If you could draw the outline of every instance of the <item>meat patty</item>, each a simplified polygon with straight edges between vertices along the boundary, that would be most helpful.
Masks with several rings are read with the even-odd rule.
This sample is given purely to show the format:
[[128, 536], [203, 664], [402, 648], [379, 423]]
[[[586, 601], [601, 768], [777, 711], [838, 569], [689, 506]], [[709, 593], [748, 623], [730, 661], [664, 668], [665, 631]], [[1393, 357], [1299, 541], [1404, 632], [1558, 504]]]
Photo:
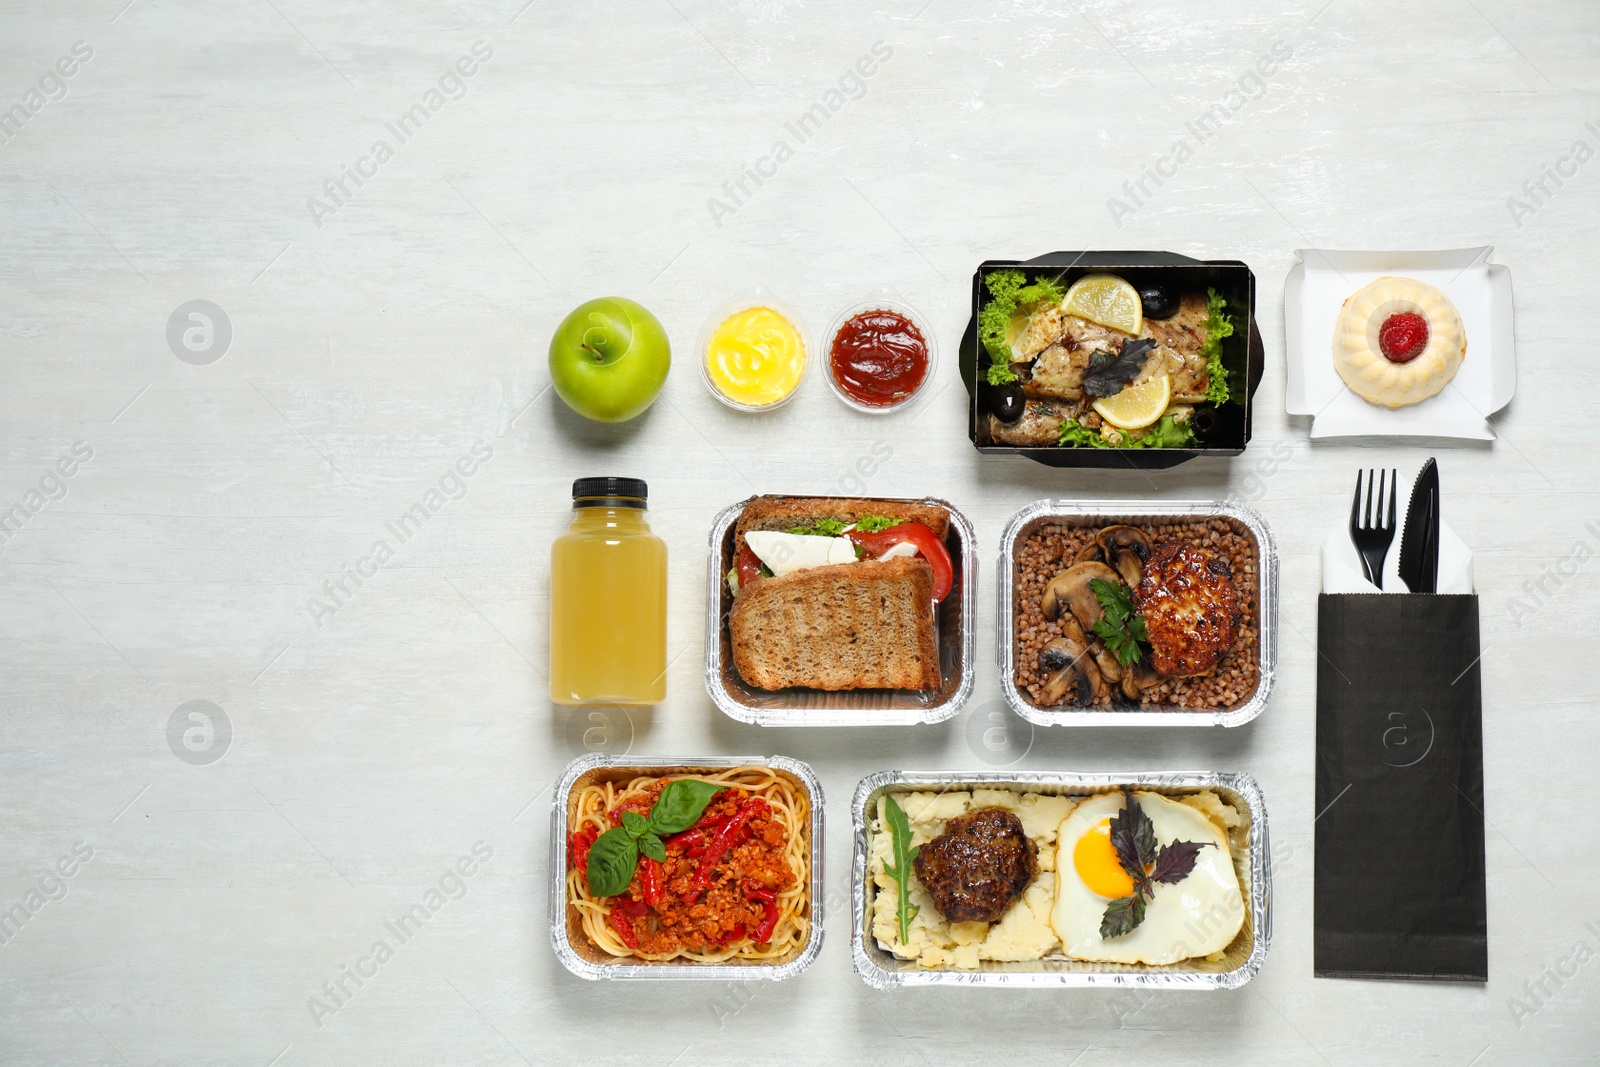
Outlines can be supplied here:
[[949, 921], [998, 922], [1038, 874], [1037, 845], [1026, 835], [1019, 817], [1004, 808], [984, 808], [949, 820], [940, 836], [922, 846], [913, 861], [914, 872], [927, 890], [941, 914]]
[[1171, 541], [1155, 552], [1145, 564], [1143, 576], [1134, 596], [1135, 610], [1143, 617], [1151, 649], [1151, 667], [1163, 676], [1191, 677], [1210, 673], [1234, 641], [1242, 617], [1228, 559], [1187, 541]]

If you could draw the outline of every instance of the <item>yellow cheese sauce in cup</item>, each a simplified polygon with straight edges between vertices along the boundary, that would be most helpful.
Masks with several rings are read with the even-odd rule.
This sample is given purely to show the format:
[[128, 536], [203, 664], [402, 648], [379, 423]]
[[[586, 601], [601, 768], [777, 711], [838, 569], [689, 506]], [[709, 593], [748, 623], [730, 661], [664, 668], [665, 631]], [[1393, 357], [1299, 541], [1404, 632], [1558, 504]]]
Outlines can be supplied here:
[[763, 302], [746, 304], [713, 316], [702, 344], [704, 378], [714, 394], [725, 403], [740, 410], [767, 410], [788, 400], [797, 389], [806, 371], [808, 348], [802, 329], [792, 317]]

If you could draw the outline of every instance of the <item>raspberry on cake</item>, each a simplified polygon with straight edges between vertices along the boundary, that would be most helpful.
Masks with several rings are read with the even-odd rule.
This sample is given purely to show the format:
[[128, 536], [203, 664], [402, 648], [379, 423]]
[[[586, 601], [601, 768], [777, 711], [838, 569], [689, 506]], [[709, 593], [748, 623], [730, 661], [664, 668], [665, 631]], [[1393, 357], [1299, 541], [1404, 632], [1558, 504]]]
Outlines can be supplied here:
[[1454, 377], [1466, 353], [1466, 337], [1458, 311], [1446, 295], [1436, 288], [1413, 279], [1387, 276], [1368, 283], [1345, 301], [1335, 326], [1332, 349], [1336, 369], [1350, 389], [1372, 403], [1396, 408], [1420, 402], [1438, 393]]

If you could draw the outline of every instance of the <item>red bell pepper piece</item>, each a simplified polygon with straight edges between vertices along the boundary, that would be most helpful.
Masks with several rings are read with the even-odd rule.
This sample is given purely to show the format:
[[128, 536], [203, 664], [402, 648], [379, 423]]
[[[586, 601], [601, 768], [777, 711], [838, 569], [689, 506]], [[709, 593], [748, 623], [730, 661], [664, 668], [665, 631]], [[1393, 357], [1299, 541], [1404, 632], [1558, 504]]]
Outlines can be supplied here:
[[737, 940], [742, 939], [748, 936], [746, 927], [742, 924], [734, 927], [725, 933], [719, 938], [719, 942], [725, 944]]
[[638, 949], [638, 939], [628, 918], [615, 909], [611, 909], [607, 917], [608, 921], [625, 945], [631, 949]]
[[569, 835], [568, 850], [568, 861], [569, 869], [586, 870], [588, 852], [598, 837], [598, 833], [591, 829], [576, 831]]
[[651, 907], [659, 907], [662, 894], [663, 868], [658, 861], [650, 857], [641, 857], [639, 864], [639, 872], [641, 888], [645, 903]]
[[752, 937], [757, 944], [768, 944], [774, 932], [779, 918], [779, 907], [774, 893], [768, 890], [760, 889], [749, 892], [750, 899], [762, 902], [764, 906], [763, 916]]
[[633, 917], [645, 917], [649, 911], [648, 905], [643, 901], [636, 900], [627, 896], [620, 895], [610, 898], [613, 908]]
[[731, 818], [727, 820], [706, 845], [699, 856], [699, 865], [691, 882], [691, 889], [696, 892], [703, 891], [709, 888], [713, 869], [733, 846], [737, 838], [746, 828], [750, 820], [757, 815], [769, 812], [770, 808], [766, 801], [758, 797], [745, 802]]

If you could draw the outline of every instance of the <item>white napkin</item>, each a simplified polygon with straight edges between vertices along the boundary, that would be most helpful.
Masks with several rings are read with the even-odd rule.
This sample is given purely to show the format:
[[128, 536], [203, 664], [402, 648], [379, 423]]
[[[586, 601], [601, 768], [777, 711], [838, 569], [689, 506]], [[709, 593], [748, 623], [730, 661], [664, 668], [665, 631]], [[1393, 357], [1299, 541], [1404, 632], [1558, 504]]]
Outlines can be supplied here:
[[[1323, 593], [1406, 593], [1410, 591], [1398, 574], [1400, 552], [1410, 491], [1407, 500], [1398, 502], [1397, 519], [1399, 526], [1384, 562], [1382, 591], [1366, 580], [1360, 556], [1350, 539], [1347, 516], [1326, 538], [1322, 547]], [[1474, 590], [1472, 570], [1473, 553], [1446, 522], [1441, 521], [1438, 568], [1437, 592], [1443, 594], [1471, 594]]]

